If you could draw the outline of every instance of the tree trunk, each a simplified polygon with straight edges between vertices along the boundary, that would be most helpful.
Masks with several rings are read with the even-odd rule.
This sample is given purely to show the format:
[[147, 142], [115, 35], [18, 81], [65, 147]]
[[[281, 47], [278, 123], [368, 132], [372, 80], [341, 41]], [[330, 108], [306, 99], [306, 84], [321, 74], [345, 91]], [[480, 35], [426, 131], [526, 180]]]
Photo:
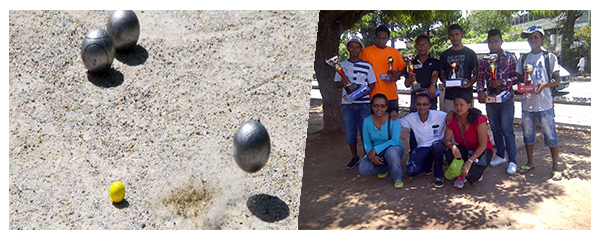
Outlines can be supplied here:
[[336, 88], [333, 81], [335, 73], [335, 69], [327, 64], [326, 60], [338, 54], [339, 48], [340, 35], [352, 25], [359, 21], [363, 15], [370, 11], [320, 11], [316, 46], [314, 67], [323, 101], [323, 121], [324, 125], [323, 132], [343, 131], [343, 125], [341, 117], [341, 90]]
[[574, 27], [576, 19], [582, 15], [581, 11], [568, 10], [566, 14], [567, 14], [566, 18], [562, 27], [562, 31], [561, 31], [563, 38], [561, 46], [562, 49], [561, 54], [561, 62], [563, 66], [567, 71], [572, 72], [578, 72], [576, 67], [579, 57], [576, 50], [571, 48], [573, 44], [574, 40]]

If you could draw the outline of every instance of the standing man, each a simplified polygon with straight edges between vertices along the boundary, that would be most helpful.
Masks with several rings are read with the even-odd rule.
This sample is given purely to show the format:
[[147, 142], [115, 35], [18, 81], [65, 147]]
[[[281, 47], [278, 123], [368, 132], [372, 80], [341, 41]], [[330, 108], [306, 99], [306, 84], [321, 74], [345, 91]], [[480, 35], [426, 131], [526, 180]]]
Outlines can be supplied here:
[[435, 179], [434, 186], [437, 188], [442, 188], [444, 184], [443, 181], [443, 161], [445, 148], [442, 142], [445, 131], [445, 122], [446, 112], [429, 109], [431, 105], [430, 101], [431, 97], [426, 93], [417, 94], [416, 101], [416, 106], [417, 112], [411, 113], [400, 119], [401, 127], [409, 128], [415, 132], [416, 137], [417, 147], [411, 150], [409, 159], [406, 164], [406, 175], [413, 177], [424, 171], [426, 175], [431, 174], [431, 169], [433, 164], [434, 170], [434, 175]]
[[336, 72], [334, 79], [335, 84], [338, 89], [342, 87], [342, 96], [348, 94], [344, 88], [350, 82], [356, 84], [359, 88], [367, 84], [370, 90], [364, 93], [363, 96], [351, 102], [342, 97], [341, 104], [342, 119], [346, 137], [346, 143], [348, 143], [352, 154], [352, 159], [347, 165], [347, 169], [351, 169], [355, 167], [360, 160], [357, 153], [357, 129], [362, 135], [363, 120], [371, 114], [369, 93], [374, 86], [376, 79], [372, 68], [369, 63], [364, 61], [359, 58], [361, 52], [364, 46], [361, 40], [358, 36], [352, 36], [345, 44], [347, 47], [350, 59], [340, 62], [340, 64], [349, 78], [343, 78]]
[[[430, 97], [431, 109], [436, 110], [437, 106], [436, 92], [437, 88], [436, 84], [439, 76], [440, 65], [440, 61], [430, 56], [428, 52], [431, 46], [429, 37], [425, 35], [419, 35], [415, 41], [415, 47], [418, 53], [417, 57], [412, 60], [414, 74], [408, 73], [408, 76], [405, 80], [405, 86], [409, 88], [414, 80], [419, 83], [422, 88], [427, 90], [426, 92]], [[411, 99], [410, 112], [416, 112], [415, 103], [417, 94], [413, 91], [411, 94]]]
[[488, 31], [488, 47], [491, 54], [497, 54], [495, 65], [495, 79], [492, 81], [492, 73], [490, 67], [490, 62], [485, 58], [480, 61], [479, 65], [477, 83], [478, 99], [480, 103], [486, 103], [487, 94], [485, 92], [486, 85], [490, 94], [498, 94], [505, 90], [509, 92], [509, 99], [500, 103], [487, 103], [486, 106], [487, 116], [490, 123], [497, 151], [496, 150], [497, 157], [489, 165], [496, 166], [506, 162], [506, 155], [508, 155], [508, 163], [507, 173], [512, 175], [517, 171], [516, 160], [516, 141], [513, 127], [514, 117], [514, 94], [512, 86], [518, 83], [518, 76], [516, 72], [517, 62], [516, 56], [512, 53], [504, 51], [501, 47], [503, 42], [501, 32], [496, 29]]
[[[398, 92], [396, 82], [406, 71], [406, 65], [399, 51], [394, 48], [386, 46], [389, 39], [390, 30], [386, 26], [380, 25], [375, 32], [375, 44], [364, 49], [359, 58], [369, 63], [372, 65], [377, 81], [374, 86], [373, 90], [370, 94], [371, 98], [376, 94], [380, 93], [385, 95], [388, 100], [388, 111], [391, 115], [393, 121], [397, 120], [399, 107], [398, 102]], [[391, 57], [393, 61], [391, 65], [392, 70], [389, 72], [390, 64], [387, 59]]]
[[[447, 112], [453, 109], [454, 105], [454, 100], [458, 93], [463, 92], [467, 94], [472, 94], [472, 85], [476, 82], [478, 73], [478, 62], [475, 52], [462, 44], [463, 30], [458, 24], [454, 24], [449, 27], [448, 33], [452, 46], [450, 48], [443, 52], [440, 58], [441, 69], [440, 72], [440, 78], [446, 87], [443, 111]], [[458, 87], [447, 87], [446, 84], [446, 80], [451, 78], [453, 71], [456, 75], [456, 78], [460, 80], [466, 80], [466, 84]], [[456, 69], [451, 69], [451, 63], [456, 63]]]
[[583, 54], [582, 54], [577, 65], [578, 69], [578, 71], [577, 75], [578, 77], [580, 73], [582, 74], [584, 78], [586, 77], [584, 67], [585, 69], [585, 59]]
[[524, 141], [526, 148], [528, 163], [521, 168], [520, 173], [524, 174], [534, 169], [533, 154], [536, 129], [536, 120], [539, 120], [544, 134], [544, 139], [545, 143], [550, 149], [553, 164], [552, 169], [552, 180], [562, 180], [562, 175], [558, 168], [558, 145], [559, 145], [554, 118], [554, 108], [551, 88], [558, 85], [561, 81], [558, 62], [556, 55], [542, 50], [542, 45], [544, 38], [544, 31], [542, 27], [538, 26], [531, 26], [525, 31], [521, 33], [521, 37], [527, 39], [532, 51], [521, 57], [517, 66], [517, 72], [522, 75], [524, 74], [524, 65], [528, 64], [533, 66], [533, 70], [530, 73], [532, 84], [536, 86], [535, 93], [530, 93], [524, 94], [522, 101], [522, 124], [524, 137]]

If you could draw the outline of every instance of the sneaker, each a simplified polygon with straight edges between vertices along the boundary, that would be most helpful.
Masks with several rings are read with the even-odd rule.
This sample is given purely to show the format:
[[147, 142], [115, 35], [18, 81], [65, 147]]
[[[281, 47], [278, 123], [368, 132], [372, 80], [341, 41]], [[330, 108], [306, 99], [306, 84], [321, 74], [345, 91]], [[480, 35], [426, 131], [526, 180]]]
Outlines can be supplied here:
[[356, 157], [357, 158], [352, 158], [350, 162], [347, 165], [347, 169], [351, 169], [355, 167], [360, 161], [360, 158]]
[[431, 169], [427, 170], [423, 173], [428, 176], [432, 174], [433, 172], [433, 170]]
[[388, 175], [388, 171], [387, 170], [383, 173], [378, 173], [378, 178], [382, 179], [386, 177]]
[[483, 173], [478, 180], [478, 182], [484, 181], [483, 180]]
[[494, 166], [493, 167], [497, 166], [506, 162], [506, 159], [504, 158], [502, 158], [498, 156], [497, 155], [496, 159], [493, 160], [490, 164], [490, 166]]
[[435, 182], [434, 184], [436, 188], [442, 188], [444, 185], [443, 178], [435, 178]]
[[508, 165], [507, 172], [508, 174], [512, 175], [516, 173], [517, 167], [516, 163], [512, 162], [511, 161]]
[[397, 188], [402, 188], [404, 184], [400, 178], [398, 178], [394, 180], [394, 187]]
[[464, 187], [465, 178], [461, 175], [459, 176], [458, 176], [454, 184], [454, 187], [461, 189]]

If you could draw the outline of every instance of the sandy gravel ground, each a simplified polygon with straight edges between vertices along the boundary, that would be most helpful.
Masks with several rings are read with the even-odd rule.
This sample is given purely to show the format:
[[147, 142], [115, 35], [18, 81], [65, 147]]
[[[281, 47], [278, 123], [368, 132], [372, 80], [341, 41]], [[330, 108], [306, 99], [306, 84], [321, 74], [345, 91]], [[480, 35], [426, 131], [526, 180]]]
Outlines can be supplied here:
[[[9, 11], [9, 229], [297, 229], [297, 224], [306, 134], [318, 12], [228, 11], [136, 11], [141, 27], [140, 41], [130, 53], [118, 53], [109, 72], [99, 76], [88, 75], [80, 58], [80, 47], [84, 34], [93, 27], [105, 28], [109, 11]], [[236, 166], [232, 154], [232, 138], [239, 125], [250, 119], [260, 119], [270, 133], [272, 146], [269, 161], [261, 171], [250, 175]], [[124, 203], [112, 205], [108, 191], [112, 181], [123, 181], [128, 189]]]

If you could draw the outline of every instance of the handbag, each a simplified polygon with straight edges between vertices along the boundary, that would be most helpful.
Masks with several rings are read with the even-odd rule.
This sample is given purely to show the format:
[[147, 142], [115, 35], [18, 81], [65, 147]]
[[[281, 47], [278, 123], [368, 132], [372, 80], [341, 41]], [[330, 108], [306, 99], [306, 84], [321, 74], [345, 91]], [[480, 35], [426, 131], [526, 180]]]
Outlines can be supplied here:
[[446, 171], [444, 175], [449, 180], [451, 180], [461, 175], [461, 171], [464, 164], [464, 160], [454, 158], [450, 165]]

